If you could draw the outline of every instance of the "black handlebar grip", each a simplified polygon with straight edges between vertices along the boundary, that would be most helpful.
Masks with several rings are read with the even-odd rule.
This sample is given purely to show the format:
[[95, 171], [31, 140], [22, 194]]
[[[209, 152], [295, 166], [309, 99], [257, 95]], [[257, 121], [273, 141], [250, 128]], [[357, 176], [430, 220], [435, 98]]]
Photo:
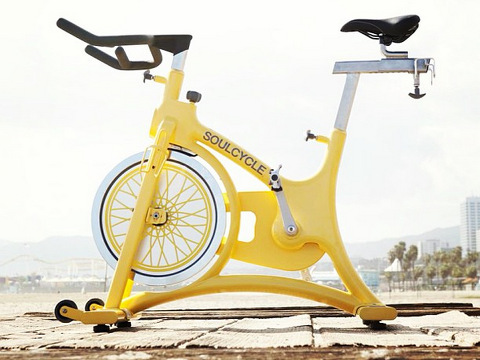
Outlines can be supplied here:
[[123, 45], [137, 45], [148, 44], [153, 41], [153, 36], [145, 35], [132, 35], [110, 36], [98, 36], [91, 33], [63, 18], [60, 18], [57, 22], [58, 27], [83, 41], [91, 45], [98, 46], [102, 46], [111, 47]]
[[130, 61], [124, 49], [120, 46], [116, 48], [115, 53], [117, 57], [118, 62], [123, 70], [144, 70], [153, 68], [158, 66], [162, 61], [162, 56], [160, 50], [149, 45], [150, 50], [154, 60], [153, 62], [139, 61]]
[[61, 29], [78, 38], [83, 41], [93, 45], [98, 45], [96, 44], [95, 44], [97, 36], [83, 29], [71, 22], [63, 18], [59, 18], [57, 22], [57, 26]]
[[[158, 66], [161, 62], [162, 59], [160, 51], [161, 50], [155, 49], [159, 54], [154, 55], [154, 62], [134, 61], [130, 61], [123, 48], [118, 46], [115, 52], [118, 60], [104, 52], [93, 46], [89, 45], [85, 49], [86, 53], [100, 61], [118, 70], [142, 70], [151, 69]], [[152, 56], [154, 53], [152, 50]]]
[[91, 56], [104, 63], [118, 70], [122, 70], [122, 68], [118, 60], [109, 55], [95, 47], [90, 45], [89, 45], [85, 48], [85, 52]]

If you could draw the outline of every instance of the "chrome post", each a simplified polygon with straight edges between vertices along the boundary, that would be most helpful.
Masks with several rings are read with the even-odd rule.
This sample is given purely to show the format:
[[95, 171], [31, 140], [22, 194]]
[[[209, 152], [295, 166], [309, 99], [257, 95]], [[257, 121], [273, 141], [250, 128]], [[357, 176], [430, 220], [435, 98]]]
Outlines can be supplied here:
[[388, 58], [408, 58], [408, 52], [406, 51], [402, 51], [396, 52], [387, 50], [385, 44], [380, 44], [382, 54], [386, 56]]
[[183, 71], [185, 65], [187, 53], [188, 53], [188, 50], [186, 50], [182, 52], [174, 55], [173, 57], [172, 64], [171, 68], [175, 70]]
[[347, 75], [343, 93], [337, 114], [336, 120], [334, 125], [335, 129], [345, 131], [347, 127], [355, 96], [360, 76], [360, 73], [347, 73]]

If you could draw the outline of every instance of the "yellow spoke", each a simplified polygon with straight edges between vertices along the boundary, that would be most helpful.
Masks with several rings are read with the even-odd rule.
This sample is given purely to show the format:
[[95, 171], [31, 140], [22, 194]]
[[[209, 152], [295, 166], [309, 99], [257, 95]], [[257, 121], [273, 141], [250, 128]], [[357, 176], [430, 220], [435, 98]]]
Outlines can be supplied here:
[[[182, 219], [193, 216], [194, 217], [201, 218], [206, 220], [209, 218], [205, 215], [199, 215], [198, 213], [207, 211], [206, 210], [206, 206], [205, 208], [199, 210], [193, 213], [183, 212], [175, 212], [174, 217], [174, 219]], [[178, 214], [185, 214], [182, 216], [175, 216]]]
[[135, 194], [132, 193], [128, 191], [126, 191], [122, 189], [121, 190], [120, 188], [119, 193], [123, 193], [129, 196], [131, 196], [135, 198], [136, 198]]
[[131, 219], [129, 216], [129, 218], [121, 216], [115, 215], [112, 214], [111, 217], [113, 218], [122, 219], [129, 220]]
[[[153, 265], [152, 251], [155, 246], [155, 242], [156, 244], [158, 241], [159, 247], [161, 247], [160, 242], [160, 237], [158, 233], [159, 232], [157, 228], [155, 227], [154, 229], [152, 226], [152, 230], [150, 233], [150, 238], [154, 237], [155, 238], [152, 244], [151, 239], [150, 241], [150, 250], [149, 248], [150, 256], [150, 265]], [[156, 233], [154, 236], [153, 231], [157, 232]]]
[[[152, 252], [153, 249], [157, 240], [159, 243], [159, 237], [155, 235], [154, 235], [152, 231], [147, 231], [147, 235], [149, 235], [149, 242], [150, 244], [149, 249], [142, 260], [141, 259], [140, 263], [144, 263], [145, 260], [148, 256], [150, 259], [150, 265], [153, 265]], [[152, 244], [152, 240], [153, 236], [155, 238], [153, 242]], [[152, 230], [154, 230], [153, 227]], [[160, 242], [159, 245], [160, 247]]]
[[[176, 245], [175, 238], [170, 234], [166, 234], [166, 237], [174, 247], [177, 259], [177, 262], [181, 260], [180, 259], [178, 255], [178, 251], [180, 251], [186, 258], [187, 254], [185, 252]], [[172, 236], [171, 238], [169, 237]]]
[[131, 194], [132, 194], [133, 197], [137, 198], [137, 196], [131, 187], [129, 182], [127, 182], [126, 185], [129, 189]]
[[190, 239], [184, 236], [180, 229], [176, 228], [175, 228], [177, 231], [178, 232], [172, 231], [172, 233], [183, 239], [185, 243], [186, 243], [190, 250], [191, 251], [192, 251], [191, 246], [190, 248], [189, 242], [194, 244], [197, 245], [200, 243]]
[[[115, 198], [115, 201], [119, 203], [121, 205], [126, 209], [132, 209], [130, 208], [132, 207], [128, 206], [119, 200], [120, 199]], [[115, 209], [117, 209], [116, 207]], [[122, 209], [121, 207], [120, 209]], [[113, 208], [112, 210], [114, 210]]]
[[118, 208], [113, 208], [111, 209], [112, 213], [114, 211], [121, 211], [128, 210], [133, 211], [133, 208], [131, 207], [116, 207]]
[[[162, 198], [169, 198], [169, 192], [170, 184], [173, 183], [174, 179], [178, 176], [178, 172], [175, 172], [172, 178], [169, 181], [169, 176], [168, 174], [172, 171], [170, 170], [165, 170], [166, 178], [166, 186], [164, 191], [162, 195], [161, 193]], [[185, 183], [186, 179], [186, 177], [184, 181]]]
[[162, 256], [165, 260], [166, 265], [169, 265], [169, 263], [164, 251], [165, 241], [165, 233], [163, 229], [159, 230], [157, 230], [157, 234], [158, 233], [162, 232], [162, 235], [158, 234], [159, 242], [160, 254], [157, 263], [156, 267], [160, 266], [160, 265], [162, 258]]
[[205, 224], [200, 224], [192, 225], [188, 223], [183, 220], [180, 219], [179, 221], [184, 223], [186, 225], [183, 225], [177, 224], [177, 227], [185, 227], [190, 228], [194, 230], [203, 235], [204, 233], [196, 228], [197, 227], [205, 227], [207, 226], [206, 222]]
[[202, 197], [197, 198], [193, 199], [192, 199], [195, 194], [199, 192], [198, 189], [188, 198], [188, 199], [179, 203], [176, 203], [175, 206], [177, 210], [178, 211], [182, 209], [185, 205], [194, 201], [202, 200], [204, 201], [206, 200]]
[[150, 245], [149, 249], [143, 258], [140, 262], [140, 263], [144, 263], [145, 259], [150, 255], [150, 265], [152, 262], [151, 256], [152, 246], [152, 241], [151, 243], [152, 238], [150, 235], [149, 239]]
[[112, 228], [117, 226], [128, 221], [130, 221], [130, 218], [124, 218], [124, 219], [114, 224], [112, 224]]
[[[137, 197], [135, 193], [131, 187], [128, 181], [126, 182], [125, 182], [124, 186], [122, 186], [119, 190], [119, 192], [132, 196], [136, 198]], [[124, 188], [128, 188], [128, 192], [126, 189]]]
[[135, 182], [138, 186], [141, 186], [142, 180], [143, 182], [143, 177], [142, 177], [143, 172], [140, 172], [140, 182], [134, 177], [131, 178], [131, 180]]
[[[167, 202], [174, 203], [175, 199], [176, 199], [183, 193], [194, 186], [194, 184], [191, 185], [187, 188], [185, 188], [185, 186], [187, 182], [188, 179], [185, 176], [184, 178], [183, 183], [180, 189], [176, 195], [170, 199], [167, 195], [167, 198], [166, 196]], [[171, 183], [167, 183], [167, 185], [169, 184]]]

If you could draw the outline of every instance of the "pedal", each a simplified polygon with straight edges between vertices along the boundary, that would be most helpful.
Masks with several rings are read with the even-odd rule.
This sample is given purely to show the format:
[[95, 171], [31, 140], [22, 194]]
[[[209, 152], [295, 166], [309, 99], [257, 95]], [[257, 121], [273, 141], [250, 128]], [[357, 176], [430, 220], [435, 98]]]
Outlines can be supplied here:
[[279, 165], [278, 169], [271, 169], [270, 172], [270, 183], [272, 191], [279, 192], [277, 191], [282, 191], [281, 183], [279, 174], [280, 170], [282, 167], [282, 165]]

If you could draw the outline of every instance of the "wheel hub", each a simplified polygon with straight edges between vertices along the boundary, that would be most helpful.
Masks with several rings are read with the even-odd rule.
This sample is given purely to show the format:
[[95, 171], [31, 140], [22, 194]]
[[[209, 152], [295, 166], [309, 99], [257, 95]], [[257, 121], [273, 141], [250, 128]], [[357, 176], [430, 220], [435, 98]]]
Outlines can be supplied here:
[[147, 223], [156, 226], [161, 226], [166, 224], [168, 220], [168, 214], [164, 209], [156, 207], [157, 208], [149, 208], [149, 210], [147, 214]]

